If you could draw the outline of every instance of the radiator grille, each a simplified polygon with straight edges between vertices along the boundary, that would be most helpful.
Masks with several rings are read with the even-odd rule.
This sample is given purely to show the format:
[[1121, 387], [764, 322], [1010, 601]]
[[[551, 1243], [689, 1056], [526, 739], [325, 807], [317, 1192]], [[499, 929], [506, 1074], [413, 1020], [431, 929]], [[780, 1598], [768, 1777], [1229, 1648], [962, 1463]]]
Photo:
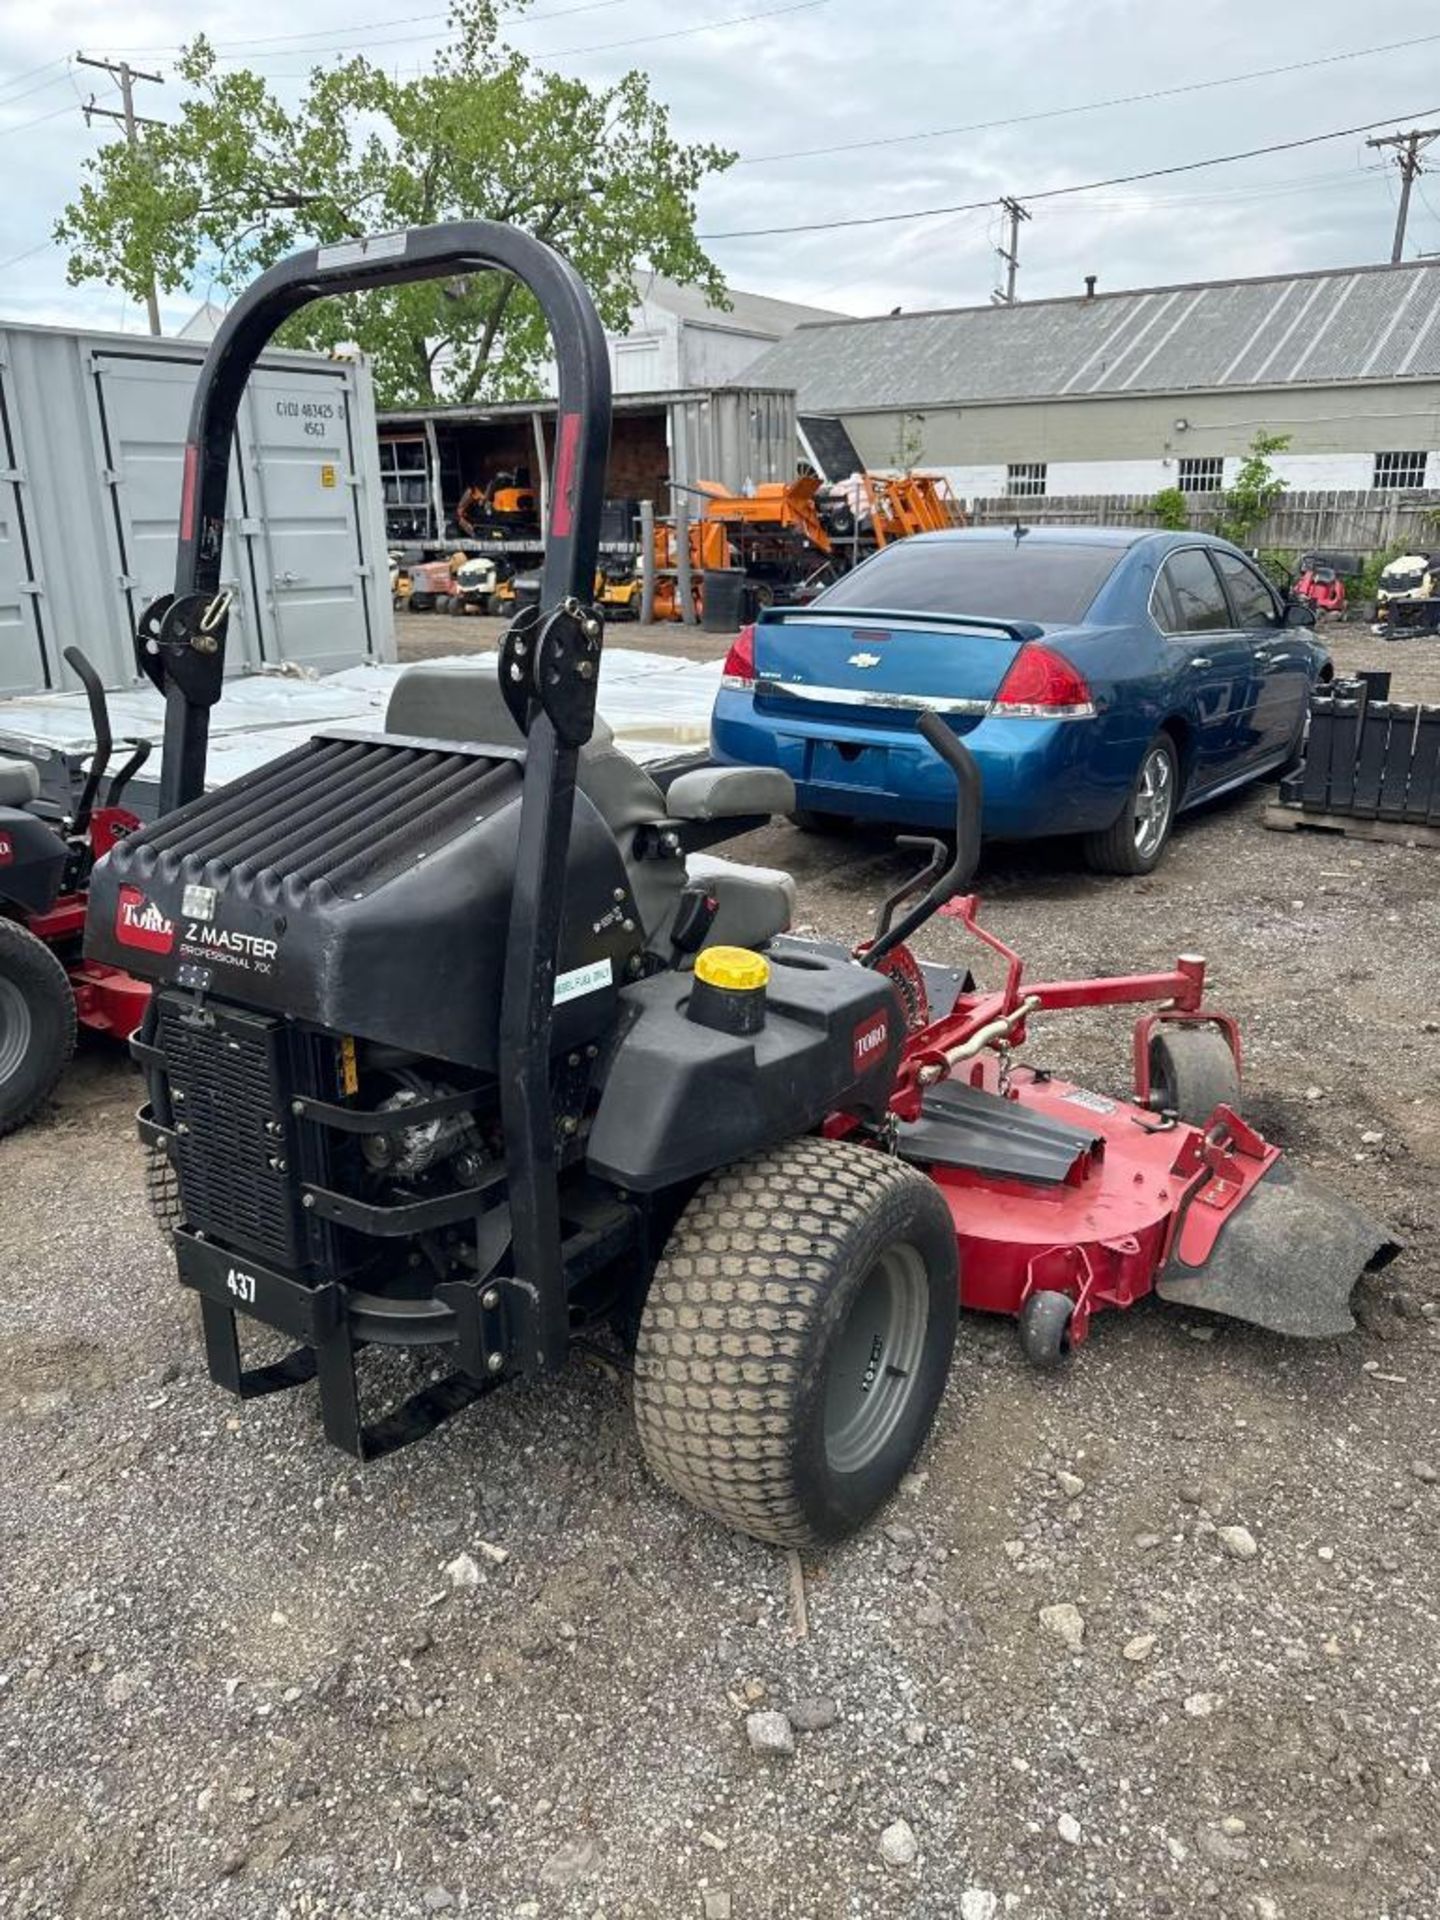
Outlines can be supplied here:
[[[274, 1163], [287, 1157], [289, 1090], [281, 1022], [217, 1006], [198, 1018], [181, 1000], [160, 996], [160, 1043], [166, 1059], [177, 1138], [180, 1180], [186, 1223], [221, 1241], [293, 1268], [301, 1259], [294, 1193], [288, 1174]], [[267, 1132], [267, 1122], [280, 1124], [282, 1133]]]
[[124, 842], [112, 859], [118, 873], [146, 877], [159, 867], [212, 885], [237, 889], [326, 886], [334, 892], [372, 888], [446, 841], [519, 790], [517, 763], [466, 751], [377, 740], [321, 737], [200, 800]]

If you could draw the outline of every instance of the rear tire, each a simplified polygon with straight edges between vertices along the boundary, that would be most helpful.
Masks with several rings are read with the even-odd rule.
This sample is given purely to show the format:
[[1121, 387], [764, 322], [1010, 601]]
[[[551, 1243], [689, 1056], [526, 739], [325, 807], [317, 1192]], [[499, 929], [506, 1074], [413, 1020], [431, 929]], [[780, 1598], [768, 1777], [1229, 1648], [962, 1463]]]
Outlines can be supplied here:
[[1238, 1113], [1241, 1097], [1241, 1076], [1235, 1057], [1225, 1036], [1215, 1027], [1188, 1027], [1171, 1024], [1156, 1031], [1148, 1044], [1151, 1086], [1150, 1105], [1155, 1111], [1172, 1112], [1183, 1122], [1200, 1128], [1207, 1124], [1217, 1105], [1224, 1104]]
[[929, 1431], [946, 1384], [958, 1318], [958, 1263], [953, 1223], [939, 1191], [919, 1172], [872, 1149], [805, 1137], [710, 1176], [685, 1208], [660, 1261], [641, 1317], [635, 1369], [635, 1410], [642, 1449], [652, 1470], [684, 1498], [729, 1526], [779, 1546], [810, 1546], [839, 1540], [860, 1527], [891, 1494]]
[[1159, 863], [1169, 842], [1179, 798], [1179, 757], [1173, 738], [1162, 730], [1147, 746], [1121, 812], [1110, 828], [1086, 835], [1082, 843], [1087, 864], [1096, 872], [1135, 877], [1152, 872]]
[[144, 1146], [146, 1199], [152, 1216], [158, 1229], [167, 1242], [183, 1218], [177, 1170], [162, 1147], [152, 1144]]
[[20, 1127], [50, 1095], [74, 1050], [76, 1034], [75, 999], [65, 970], [48, 947], [17, 922], [0, 918], [0, 1137]]

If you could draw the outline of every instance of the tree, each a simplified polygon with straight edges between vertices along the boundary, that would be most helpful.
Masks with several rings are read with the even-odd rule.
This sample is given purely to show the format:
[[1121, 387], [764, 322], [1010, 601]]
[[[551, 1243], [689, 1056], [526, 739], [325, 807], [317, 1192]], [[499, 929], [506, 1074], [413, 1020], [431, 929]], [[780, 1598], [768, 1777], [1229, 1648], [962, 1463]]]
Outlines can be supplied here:
[[1278, 475], [1270, 463], [1272, 456], [1284, 452], [1290, 445], [1289, 434], [1268, 434], [1262, 428], [1254, 436], [1232, 484], [1222, 495], [1221, 511], [1216, 523], [1216, 533], [1242, 547], [1249, 546], [1253, 534], [1288, 487], [1288, 481]]
[[[678, 145], [645, 75], [635, 70], [603, 89], [534, 66], [499, 40], [495, 0], [454, 0], [450, 42], [435, 73], [401, 83], [358, 56], [312, 72], [298, 107], [286, 108], [258, 73], [222, 70], [203, 36], [187, 46], [176, 68], [189, 90], [174, 125], [148, 129], [136, 147], [113, 141], [87, 161], [78, 197], [63, 211], [54, 238], [69, 249], [69, 283], [98, 279], [141, 299], [153, 278], [164, 294], [216, 285], [233, 292], [297, 247], [449, 219], [486, 218], [515, 223], [566, 253], [593, 291], [606, 326], [622, 331], [634, 301], [633, 274], [641, 263], [725, 305], [724, 281], [694, 236], [694, 195], [704, 177], [727, 169], [737, 156], [713, 144]], [[431, 282], [313, 303], [286, 323], [283, 342], [323, 350], [353, 343], [371, 357], [382, 404], [525, 396], [548, 355], [548, 334], [536, 303], [512, 278], [495, 273], [447, 283]]]

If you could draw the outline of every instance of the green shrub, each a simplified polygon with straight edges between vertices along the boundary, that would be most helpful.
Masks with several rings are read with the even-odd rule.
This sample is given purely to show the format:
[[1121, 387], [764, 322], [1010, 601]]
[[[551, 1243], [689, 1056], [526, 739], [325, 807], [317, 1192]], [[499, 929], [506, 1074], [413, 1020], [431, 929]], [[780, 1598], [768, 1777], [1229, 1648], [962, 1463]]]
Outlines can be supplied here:
[[1267, 518], [1289, 483], [1276, 473], [1271, 463], [1271, 456], [1285, 451], [1290, 443], [1290, 436], [1269, 434], [1262, 429], [1255, 434], [1233, 484], [1221, 495], [1221, 510], [1215, 529], [1220, 536], [1242, 547], [1251, 546], [1254, 531]]
[[1149, 503], [1149, 510], [1161, 528], [1178, 531], [1188, 530], [1190, 524], [1188, 499], [1178, 486], [1170, 486], [1159, 491]]

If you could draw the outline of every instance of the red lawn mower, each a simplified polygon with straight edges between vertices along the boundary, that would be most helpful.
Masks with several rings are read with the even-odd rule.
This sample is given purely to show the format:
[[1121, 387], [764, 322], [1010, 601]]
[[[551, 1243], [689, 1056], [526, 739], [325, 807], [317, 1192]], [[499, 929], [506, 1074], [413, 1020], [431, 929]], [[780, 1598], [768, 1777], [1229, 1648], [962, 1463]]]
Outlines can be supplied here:
[[84, 959], [81, 949], [91, 872], [96, 862], [141, 824], [138, 817], [118, 803], [126, 787], [151, 753], [148, 740], [126, 741], [132, 751], [97, 803], [113, 749], [103, 684], [79, 648], [70, 647], [64, 657], [85, 685], [96, 745], [81, 793], [68, 817], [44, 805], [37, 768], [30, 761], [0, 757], [0, 1136], [19, 1127], [51, 1092], [73, 1051], [78, 1025], [126, 1040], [139, 1024], [149, 998], [149, 986], [115, 965]]
[[[632, 1348], [638, 1437], [653, 1471], [708, 1514], [786, 1546], [828, 1542], [855, 1530], [890, 1495], [926, 1436], [947, 1383], [961, 1302], [1018, 1315], [1029, 1352], [1048, 1362], [1084, 1338], [1095, 1313], [1156, 1291], [1296, 1334], [1339, 1331], [1356, 1275], [1390, 1243], [1346, 1203], [1308, 1186], [1235, 1111], [1239, 1050], [1233, 1024], [1205, 1006], [1202, 962], [1128, 979], [1026, 984], [1020, 959], [978, 926], [974, 898], [955, 898], [973, 868], [981, 813], [976, 761], [934, 714], [919, 725], [959, 781], [955, 852], [924, 840], [925, 869], [885, 904], [873, 939], [858, 951], [785, 937], [794, 896], [786, 877], [699, 858], [715, 843], [795, 808], [794, 784], [778, 769], [701, 766], [659, 784], [621, 752], [596, 712], [604, 627], [593, 594], [610, 426], [609, 358], [595, 306], [568, 261], [514, 228], [469, 221], [304, 252], [273, 266], [226, 315], [197, 385], [185, 459], [175, 588], [141, 617], [136, 656], [167, 702], [158, 820], [116, 844], [93, 873], [86, 947], [95, 960], [143, 973], [154, 989], [131, 1049], [147, 1076], [139, 1129], [160, 1170], [150, 1189], [199, 1314], [211, 1378], [240, 1399], [316, 1385], [326, 1437], [362, 1460], [413, 1441], [508, 1381], [558, 1372], [574, 1342], [611, 1328]], [[249, 371], [276, 327], [310, 299], [499, 269], [527, 283], [554, 335], [559, 394], [542, 581], [502, 638], [495, 674], [429, 663], [398, 678], [380, 734], [333, 728], [220, 789], [204, 787], [210, 709], [224, 694], [223, 544], [233, 436]], [[1110, 1100], [1013, 1061], [1041, 1011], [1139, 1001], [1134, 1101]], [[948, 909], [1005, 961], [1000, 990], [918, 960], [904, 943], [933, 915]], [[413, 1349], [426, 1383], [379, 1418], [367, 1418], [360, 1385], [365, 1348]], [[290, 1336], [287, 1356], [247, 1365], [240, 1338], [256, 1322]]]

